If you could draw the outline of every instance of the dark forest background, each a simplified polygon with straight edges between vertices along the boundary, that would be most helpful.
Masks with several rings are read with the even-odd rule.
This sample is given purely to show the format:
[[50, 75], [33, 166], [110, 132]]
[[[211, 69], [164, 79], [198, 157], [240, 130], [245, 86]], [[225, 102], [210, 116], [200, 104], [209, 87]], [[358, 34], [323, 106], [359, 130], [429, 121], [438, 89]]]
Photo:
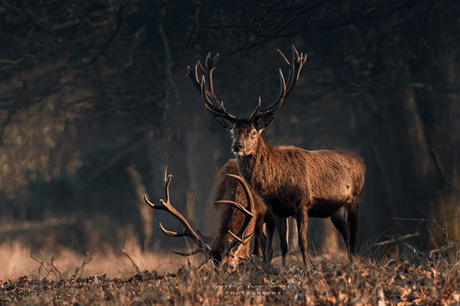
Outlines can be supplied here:
[[[163, 212], [152, 211], [141, 199], [146, 193], [154, 203], [163, 197], [162, 175], [164, 165], [169, 162], [169, 172], [174, 175], [171, 186], [172, 204], [197, 228], [211, 234], [216, 232], [218, 216], [211, 205], [214, 177], [231, 155], [229, 133], [219, 126], [205, 108], [202, 99], [186, 76], [186, 67], [204, 59], [208, 52], [221, 54], [214, 75], [215, 94], [235, 116], [249, 116], [261, 95], [265, 107], [274, 100], [279, 90], [278, 69], [288, 70], [277, 48], [290, 58], [290, 45], [309, 55], [295, 91], [277, 112], [275, 121], [263, 134], [271, 145], [293, 145], [308, 149], [345, 149], [363, 156], [367, 167], [367, 179], [360, 214], [360, 245], [387, 239], [385, 235], [414, 233], [418, 221], [399, 220], [394, 218], [434, 219], [444, 227], [452, 240], [459, 236], [458, 219], [460, 215], [460, 94], [460, 6], [456, 0], [387, 0], [301, 1], [231, 0], [157, 1], [80, 0], [21, 1], [1, 0], [0, 5], [0, 240], [21, 239], [37, 250], [45, 245], [69, 247], [83, 254], [102, 242], [118, 247], [133, 233], [145, 250], [157, 251], [171, 245], [183, 245], [184, 240], [165, 237], [157, 227], [160, 220], [169, 230], [181, 230], [178, 222]], [[331, 223], [320, 221], [310, 222], [309, 241], [313, 249], [330, 251], [342, 246]]]

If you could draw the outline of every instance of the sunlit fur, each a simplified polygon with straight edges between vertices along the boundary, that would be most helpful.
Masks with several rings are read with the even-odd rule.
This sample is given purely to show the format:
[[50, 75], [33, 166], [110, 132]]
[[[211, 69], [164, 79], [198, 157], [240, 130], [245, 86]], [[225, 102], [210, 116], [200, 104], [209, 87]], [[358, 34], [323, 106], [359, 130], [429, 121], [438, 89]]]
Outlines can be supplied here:
[[[248, 225], [243, 236], [249, 235], [253, 232], [254, 249], [252, 254], [260, 256], [261, 250], [265, 261], [270, 261], [272, 257], [272, 244], [274, 229], [274, 220], [267, 208], [257, 196], [253, 193], [254, 205], [253, 212], [254, 216]], [[224, 204], [219, 204], [214, 207], [220, 211], [220, 226], [219, 231], [211, 246], [215, 260], [221, 261], [223, 253], [233, 238], [228, 232], [229, 230], [236, 234], [244, 219], [244, 214], [240, 211], [232, 206]], [[247, 208], [247, 199], [243, 187], [233, 178], [227, 176], [226, 174], [233, 174], [238, 175], [238, 171], [237, 164], [235, 159], [230, 159], [220, 170], [216, 178], [216, 192], [214, 197], [214, 201], [225, 200], [230, 200], [240, 203], [243, 207]], [[249, 257], [249, 253], [250, 243], [245, 245], [239, 244], [232, 250], [236, 259]], [[266, 223], [266, 228], [267, 236], [265, 237], [263, 230], [264, 223]]]

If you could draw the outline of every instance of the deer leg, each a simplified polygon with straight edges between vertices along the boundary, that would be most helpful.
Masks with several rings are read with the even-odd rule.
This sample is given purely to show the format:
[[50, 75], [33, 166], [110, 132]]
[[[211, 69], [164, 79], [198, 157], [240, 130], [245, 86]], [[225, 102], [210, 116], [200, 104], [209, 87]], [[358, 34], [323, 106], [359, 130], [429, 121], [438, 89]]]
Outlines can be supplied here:
[[303, 258], [304, 263], [307, 267], [307, 241], [308, 219], [308, 212], [304, 212], [300, 211], [297, 215], [296, 222], [297, 220], [298, 236], [298, 242]]
[[285, 266], [286, 264], [288, 249], [288, 220], [287, 218], [283, 218], [276, 215], [274, 215], [274, 218], [277, 231], [279, 235], [281, 253], [282, 261], [282, 265]]
[[350, 248], [349, 235], [349, 230], [347, 222], [347, 218], [348, 214], [346, 208], [342, 207], [334, 214], [330, 217], [331, 220], [334, 225], [341, 234], [343, 236], [345, 244], [346, 244], [347, 252], [349, 253]]
[[275, 223], [272, 217], [270, 217], [266, 222], [265, 231], [266, 229], [266, 246], [264, 250], [264, 259], [266, 263], [268, 263], [272, 260], [273, 256], [273, 240], [275, 228]]
[[266, 240], [265, 236], [263, 232], [263, 219], [259, 220], [258, 219], [254, 230], [255, 231], [253, 255], [258, 256], [260, 256], [261, 250], [263, 251], [265, 248], [266, 244]]
[[348, 213], [348, 218], [347, 218], [349, 233], [349, 245], [348, 254], [350, 261], [352, 260], [352, 256], [354, 256], [357, 250], [357, 246], [358, 224], [358, 219], [359, 201], [358, 203], [354, 203], [354, 207], [351, 208]]
[[267, 240], [266, 236], [263, 232], [263, 229], [260, 235], [260, 243], [258, 251], [254, 250], [254, 255], [260, 256], [264, 256], [265, 258], [265, 250], [267, 246]]

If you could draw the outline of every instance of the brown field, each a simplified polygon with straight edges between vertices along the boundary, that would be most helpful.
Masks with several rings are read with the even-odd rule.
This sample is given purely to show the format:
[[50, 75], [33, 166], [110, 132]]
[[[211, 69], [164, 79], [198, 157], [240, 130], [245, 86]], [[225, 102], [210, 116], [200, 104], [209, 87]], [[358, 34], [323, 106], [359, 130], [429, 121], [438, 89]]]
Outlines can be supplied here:
[[[96, 267], [88, 268], [91, 264], [91, 257], [84, 258], [73, 274], [67, 270], [61, 273], [58, 261], [54, 258], [44, 261], [34, 260], [36, 267], [34, 271], [37, 277], [25, 276], [12, 279], [3, 279], [0, 286], [0, 305], [9, 305], [168, 305], [289, 305], [293, 304], [322, 305], [460, 305], [460, 262], [458, 257], [451, 254], [446, 258], [423, 263], [417, 266], [406, 263], [397, 263], [393, 260], [377, 262], [368, 258], [358, 258], [352, 263], [339, 256], [333, 258], [317, 257], [313, 259], [313, 264], [306, 268], [299, 266], [299, 261], [292, 259], [285, 268], [280, 266], [276, 258], [269, 266], [256, 259], [240, 263], [238, 267], [213, 268], [210, 262], [201, 266], [196, 262], [174, 269], [166, 263], [153, 270], [138, 271], [144, 265], [139, 263], [140, 257], [125, 255], [125, 262], [136, 272], [124, 277], [113, 277], [108, 274], [92, 274], [92, 276], [82, 276]], [[112, 265], [122, 265], [119, 257]], [[107, 259], [106, 268], [110, 266], [110, 259]], [[125, 268], [120, 266], [118, 272]], [[153, 262], [157, 259], [150, 257]]]

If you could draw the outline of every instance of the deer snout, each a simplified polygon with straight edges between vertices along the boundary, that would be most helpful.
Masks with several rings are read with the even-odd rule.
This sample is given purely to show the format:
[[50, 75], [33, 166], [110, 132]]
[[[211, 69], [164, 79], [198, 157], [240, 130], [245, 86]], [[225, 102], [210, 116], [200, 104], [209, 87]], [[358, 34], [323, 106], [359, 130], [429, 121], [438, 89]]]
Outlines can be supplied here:
[[235, 142], [237, 143], [233, 143], [232, 147], [232, 151], [235, 152], [239, 152], [242, 148], [242, 144], [239, 142]]

